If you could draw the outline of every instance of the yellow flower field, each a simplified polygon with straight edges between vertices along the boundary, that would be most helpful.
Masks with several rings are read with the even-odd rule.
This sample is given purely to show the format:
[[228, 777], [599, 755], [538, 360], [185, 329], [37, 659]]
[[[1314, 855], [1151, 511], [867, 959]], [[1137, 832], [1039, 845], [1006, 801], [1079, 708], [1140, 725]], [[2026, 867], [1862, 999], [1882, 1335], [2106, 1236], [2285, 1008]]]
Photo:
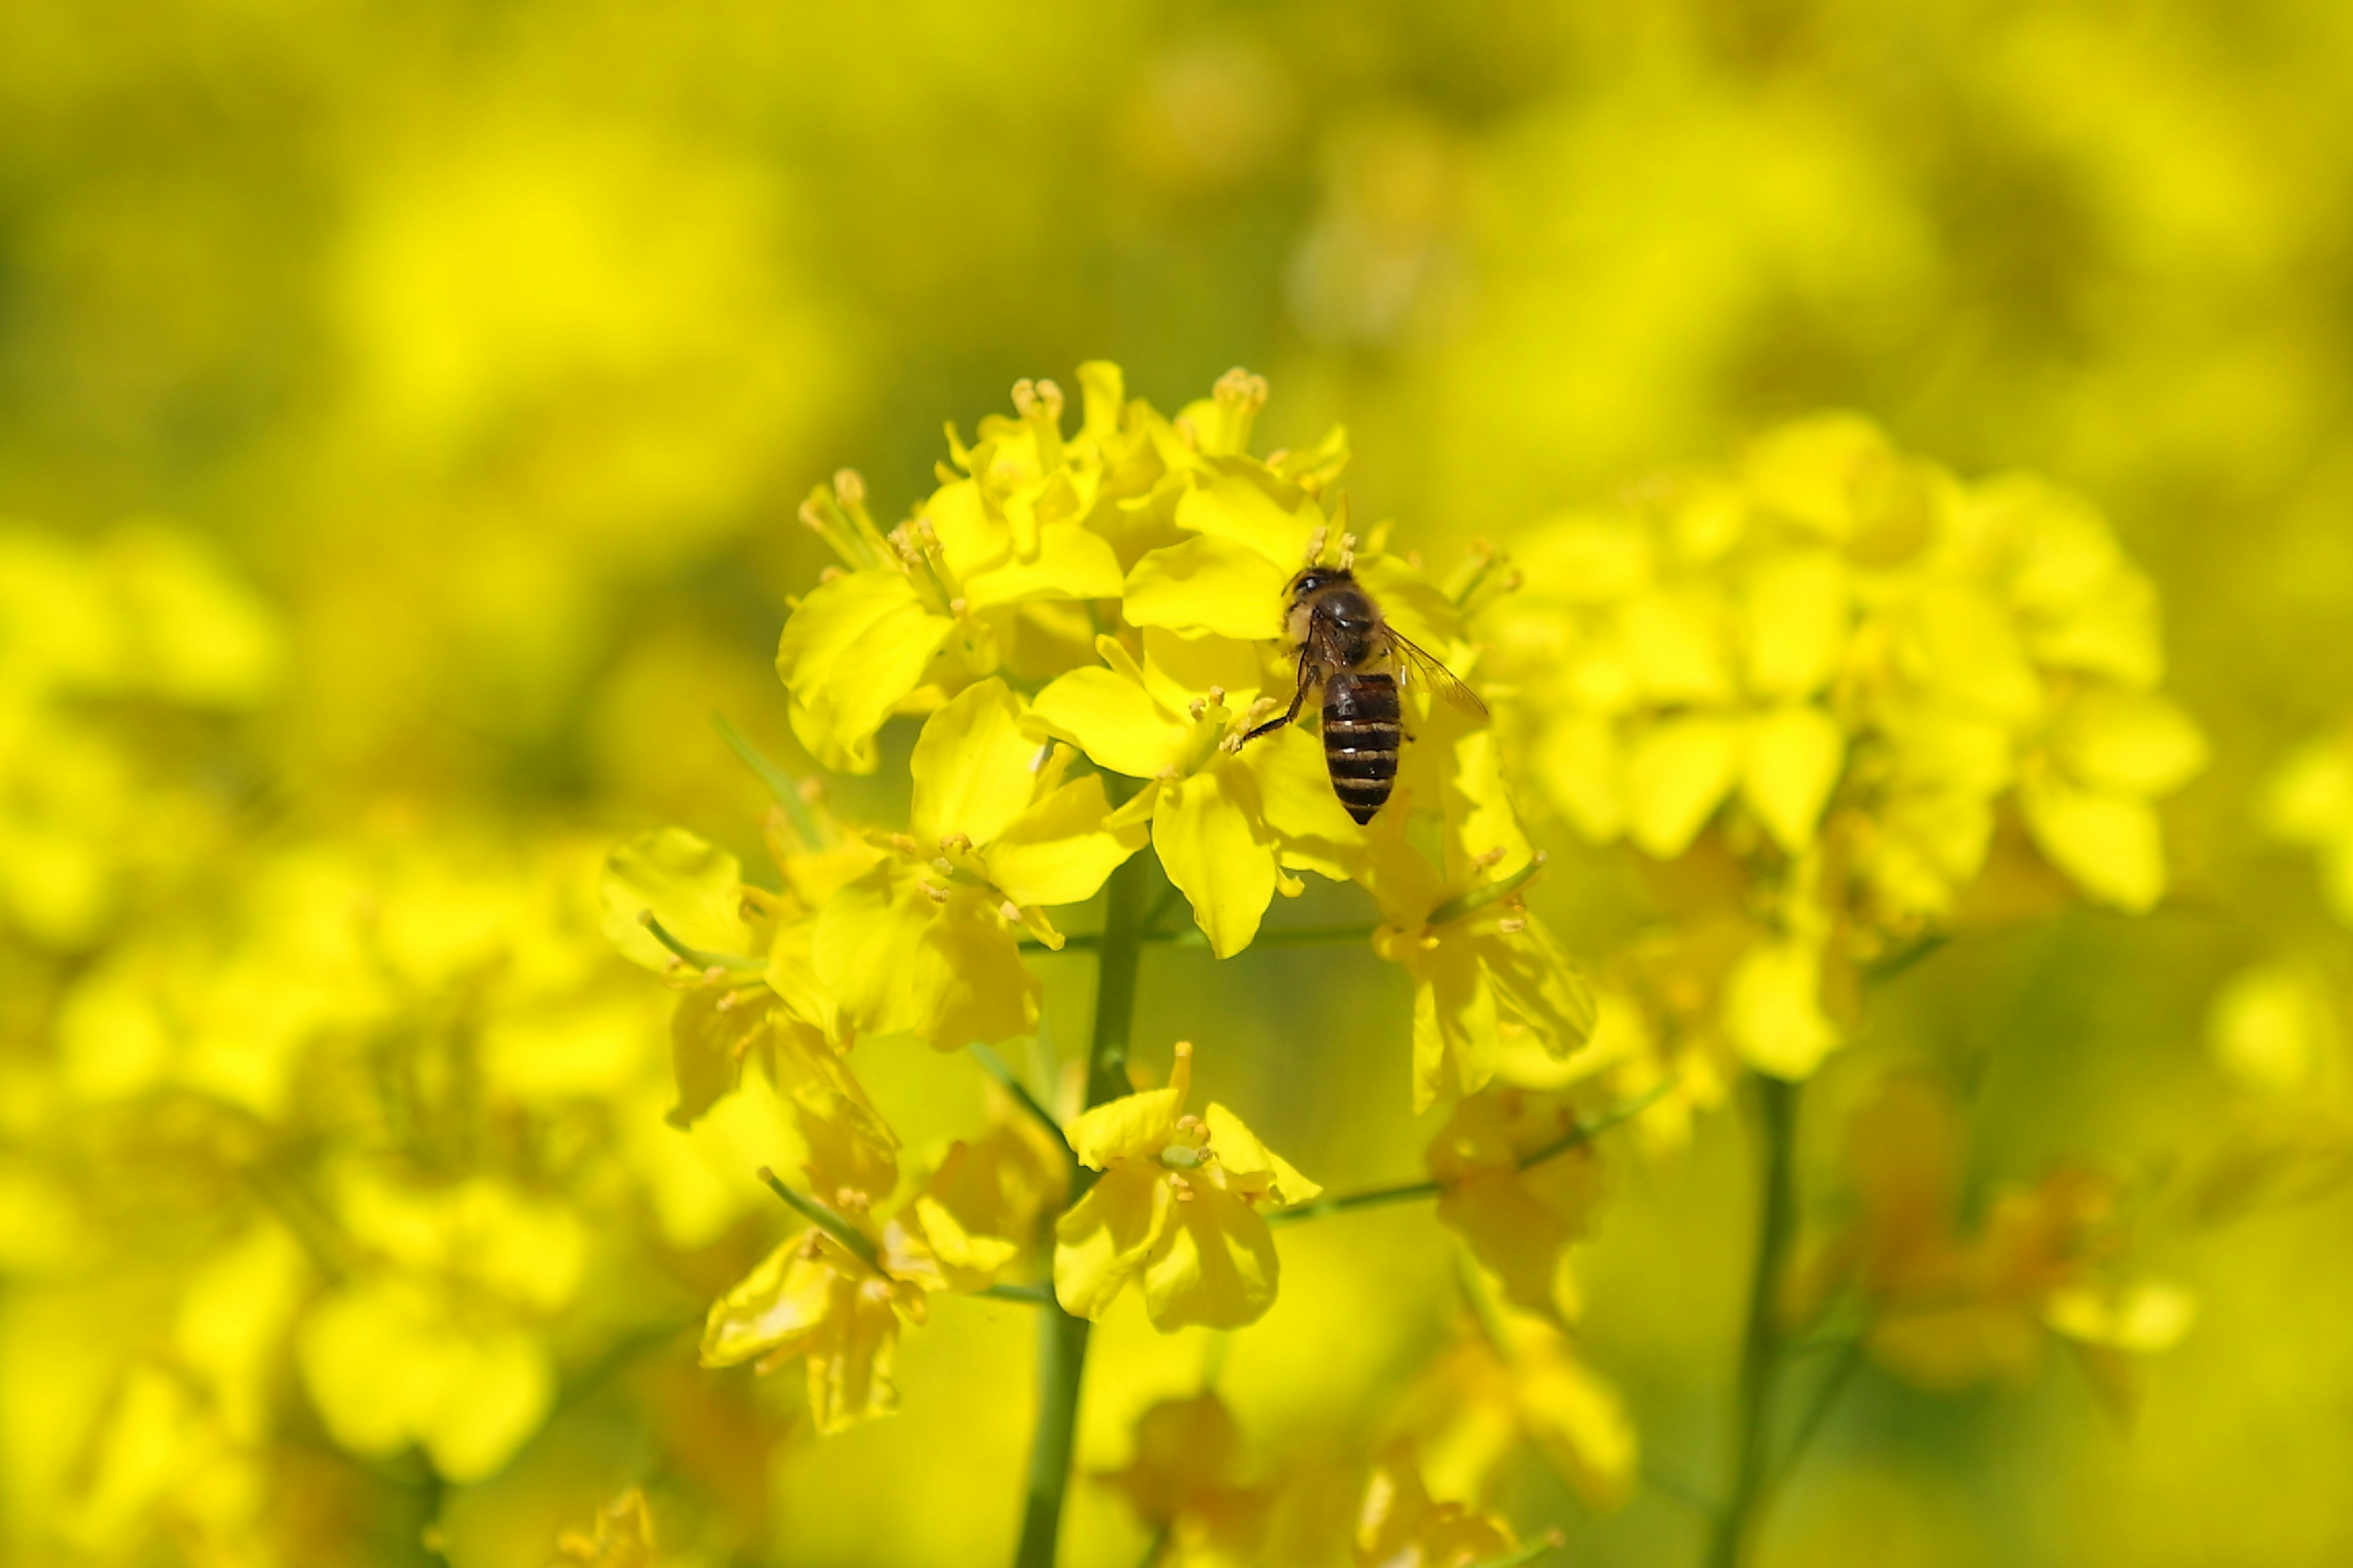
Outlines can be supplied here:
[[0, 1562], [30, 1567], [1398, 1568], [2335, 1564], [2353, 1555], [2348, 1175], [2353, 1175], [2353, 229], [2352, 17], [2323, 5], [1672, 0], [1660, 6], [1038, 8], [24, 2], [0, 44]]

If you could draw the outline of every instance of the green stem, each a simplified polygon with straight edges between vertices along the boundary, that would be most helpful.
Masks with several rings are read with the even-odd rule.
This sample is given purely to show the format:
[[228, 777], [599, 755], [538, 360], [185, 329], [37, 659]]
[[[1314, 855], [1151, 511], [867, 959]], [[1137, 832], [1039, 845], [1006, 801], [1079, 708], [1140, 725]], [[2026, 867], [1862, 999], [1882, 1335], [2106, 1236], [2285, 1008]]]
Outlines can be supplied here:
[[1561, 1531], [1550, 1529], [1514, 1551], [1504, 1555], [1481, 1561], [1473, 1568], [1521, 1568], [1560, 1548], [1565, 1539]]
[[[1283, 1224], [1387, 1205], [1435, 1198], [1442, 1194], [1444, 1187], [1437, 1181], [1424, 1181], [1314, 1199], [1293, 1207], [1270, 1212], [1264, 1216], [1270, 1224]], [[1516, 1169], [1525, 1172], [1593, 1140], [1646, 1110], [1673, 1089], [1677, 1080], [1671, 1077], [1589, 1121], [1582, 1121], [1555, 1142], [1520, 1159]]]
[[698, 970], [718, 969], [725, 972], [754, 974], [765, 972], [766, 961], [753, 956], [706, 952], [689, 946], [667, 930], [650, 910], [640, 912], [639, 921], [660, 944], [681, 961]]
[[1860, 1336], [1848, 1339], [1830, 1370], [1824, 1373], [1812, 1400], [1771, 1472], [1770, 1481], [1778, 1487], [1795, 1468], [1804, 1452], [1821, 1427], [1862, 1359], [1862, 1341]]
[[[1055, 1568], [1061, 1513], [1071, 1468], [1090, 1324], [1049, 1300], [1039, 1312], [1038, 1406], [1015, 1568]], [[1115, 870], [1107, 884], [1105, 918], [1098, 942], [1097, 990], [1085, 1078], [1085, 1105], [1092, 1107], [1132, 1091], [1127, 1072], [1152, 863], [1139, 853]], [[1072, 1183], [1071, 1201], [1082, 1195], [1092, 1173], [1081, 1167]]]
[[1059, 1121], [1010, 1068], [993, 1049], [984, 1044], [973, 1043], [966, 1047], [969, 1055], [1033, 1120], [1049, 1131], [1068, 1154], [1067, 1136]]
[[1778, 1292], [1795, 1233], [1795, 1148], [1799, 1085], [1757, 1075], [1759, 1144], [1758, 1226], [1736, 1392], [1733, 1461], [1725, 1497], [1706, 1560], [1709, 1568], [1741, 1568], [1748, 1562], [1755, 1537], [1768, 1501], [1772, 1478], [1769, 1451], [1771, 1405], [1781, 1362], [1776, 1321]]
[[755, 1173], [757, 1178], [789, 1206], [836, 1239], [870, 1270], [881, 1272], [880, 1256], [873, 1242], [831, 1208], [814, 1198], [798, 1192], [783, 1182], [770, 1167], [763, 1165]]

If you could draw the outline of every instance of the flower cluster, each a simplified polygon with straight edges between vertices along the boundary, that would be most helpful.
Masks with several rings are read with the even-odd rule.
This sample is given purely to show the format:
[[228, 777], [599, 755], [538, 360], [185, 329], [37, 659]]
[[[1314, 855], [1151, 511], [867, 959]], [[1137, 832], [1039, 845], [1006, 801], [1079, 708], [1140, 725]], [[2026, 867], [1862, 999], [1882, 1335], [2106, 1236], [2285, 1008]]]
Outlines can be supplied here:
[[1729, 472], [1672, 477], [1635, 488], [1615, 510], [1566, 516], [1517, 539], [1512, 552], [1523, 591], [1482, 602], [1477, 622], [1530, 786], [1581, 838], [1629, 845], [1650, 868], [1679, 937], [1630, 950], [1618, 977], [1630, 1035], [1670, 1034], [1704, 1051], [1685, 1067], [1694, 1090], [1720, 1080], [1724, 1060], [1802, 1079], [1851, 1033], [1858, 977], [1966, 921], [2053, 896], [2048, 866], [2093, 902], [2146, 911], [2165, 891], [2166, 867], [2155, 804], [2199, 772], [2207, 754], [2200, 731], [2158, 689], [2163, 668], [2154, 592], [2089, 505], [2030, 478], [1968, 483], [1895, 449], [1868, 423], [1837, 416], [1788, 426], [1757, 439]]
[[[1477, 673], [1460, 601], [1386, 546], [1387, 526], [1356, 531], [1336, 483], [1348, 454], [1339, 432], [1304, 453], [1250, 454], [1265, 384], [1237, 371], [1172, 419], [1125, 395], [1115, 366], [1083, 366], [1077, 429], [1050, 382], [1017, 385], [1014, 416], [985, 418], [970, 445], [952, 432], [939, 486], [886, 530], [857, 475], [840, 474], [801, 510], [840, 562], [791, 610], [777, 654], [795, 735], [818, 763], [853, 773], [880, 766], [879, 731], [894, 717], [915, 721], [904, 820], [853, 826], [814, 780], [799, 782], [735, 738], [775, 798], [765, 826], [775, 874], [750, 878], [733, 857], [681, 828], [645, 834], [612, 852], [602, 891], [608, 935], [675, 990], [676, 1124], [691, 1125], [750, 1080], [772, 1091], [803, 1154], [801, 1182], [772, 1184], [806, 1221], [711, 1309], [704, 1363], [806, 1363], [813, 1425], [826, 1432], [894, 1409], [893, 1348], [939, 1292], [1039, 1298], [1091, 1320], [1133, 1295], [1159, 1330], [1248, 1325], [1275, 1303], [1281, 1266], [1268, 1215], [1314, 1204], [1320, 1192], [1223, 1103], [1190, 1108], [1193, 1047], [1179, 1041], [1158, 1085], [1125, 1052], [1136, 962], [1146, 946], [1185, 942], [1229, 958], [1258, 940], [1277, 895], [1303, 894], [1307, 875], [1363, 890], [1368, 917], [1356, 937], [1399, 969], [1412, 997], [1412, 1106], [1451, 1108], [1430, 1159], [1441, 1211], [1523, 1310], [1561, 1321], [1561, 1249], [1583, 1231], [1601, 1185], [1568, 1100], [1504, 1096], [1498, 1065], [1517, 1053], [1555, 1060], [1579, 1047], [1594, 1019], [1586, 985], [1523, 894], [1543, 862], [1520, 826], [1493, 734], [1408, 683], [1408, 743], [1388, 806], [1361, 827], [1338, 801], [1314, 734], [1298, 724], [1251, 733], [1292, 703], [1301, 664], [1283, 640], [1287, 586], [1310, 563], [1350, 569], [1398, 630], [1463, 672]], [[1007, 1089], [991, 1131], [911, 1159], [856, 1077], [860, 1042], [896, 1035], [972, 1054]], [[1076, 940], [1101, 965], [1095, 1052], [1061, 1076], [1043, 1052], [1038, 960]], [[1471, 1527], [1418, 1504], [1376, 1531], [1442, 1540]], [[1598, 1462], [1618, 1489], [1630, 1466], [1630, 1436]], [[1027, 1058], [1027, 1077], [998, 1061], [999, 1046]]]
[[1849, 1128], [1847, 1163], [1857, 1209], [1851, 1223], [1825, 1243], [1800, 1275], [1794, 1306], [1801, 1317], [1820, 1316], [1841, 1293], [1850, 1292], [1863, 1316], [1857, 1343], [1879, 1364], [1926, 1388], [1954, 1390], [1989, 1381], [2022, 1382], [2053, 1336], [2075, 1350], [2101, 1394], [2127, 1408], [2137, 1389], [2132, 1357], [2168, 1349], [2189, 1328], [2195, 1303], [2179, 1287], [2120, 1273], [2124, 1197], [2114, 1179], [2086, 1168], [2061, 1168], [2031, 1186], [2009, 1185], [1991, 1194], [1973, 1236], [1957, 1233], [1962, 1129], [1953, 1105], [1926, 1079], [1897, 1076], [1856, 1112]]

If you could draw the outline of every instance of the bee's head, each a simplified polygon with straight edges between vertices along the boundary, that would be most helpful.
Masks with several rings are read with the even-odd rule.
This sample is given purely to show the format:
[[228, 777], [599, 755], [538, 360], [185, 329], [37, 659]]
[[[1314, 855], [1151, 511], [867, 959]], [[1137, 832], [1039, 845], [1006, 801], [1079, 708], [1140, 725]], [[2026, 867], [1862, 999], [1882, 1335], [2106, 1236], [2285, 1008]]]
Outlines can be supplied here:
[[1336, 566], [1311, 565], [1301, 572], [1293, 579], [1289, 592], [1291, 599], [1295, 603], [1320, 590], [1340, 584], [1353, 582], [1353, 573], [1345, 568]]

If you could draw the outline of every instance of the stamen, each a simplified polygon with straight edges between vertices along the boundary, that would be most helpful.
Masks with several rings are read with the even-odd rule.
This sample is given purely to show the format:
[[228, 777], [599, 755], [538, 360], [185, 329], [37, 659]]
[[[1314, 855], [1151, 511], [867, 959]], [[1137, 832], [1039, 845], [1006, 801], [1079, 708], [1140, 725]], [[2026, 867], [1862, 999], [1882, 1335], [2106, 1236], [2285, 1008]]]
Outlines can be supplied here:
[[1187, 703], [1187, 710], [1190, 717], [1196, 721], [1202, 720], [1209, 704], [1206, 698], [1194, 698]]
[[916, 840], [910, 835], [902, 833], [893, 833], [890, 840], [894, 849], [903, 855], [913, 858], [919, 854], [919, 847]]
[[934, 868], [944, 876], [954, 877], [955, 868], [952, 863], [944, 856], [936, 858], [932, 862]]
[[1022, 912], [1019, 906], [1008, 899], [1001, 903], [999, 910], [1000, 916], [1009, 924], [1020, 924], [1022, 920]]
[[866, 487], [861, 475], [855, 468], [844, 468], [837, 471], [833, 480], [833, 488], [841, 505], [847, 509], [856, 509], [864, 505], [867, 496]]
[[936, 903], [944, 905], [948, 902], [952, 895], [948, 889], [936, 886], [929, 882], [923, 882], [919, 884], [923, 893]]
[[1223, 706], [1226, 699], [1226, 690], [1220, 686], [1213, 685], [1208, 689], [1208, 700], [1211, 706]]
[[1313, 533], [1305, 552], [1305, 563], [1312, 566], [1316, 563], [1322, 555], [1329, 535], [1329, 525], [1319, 525]]
[[1269, 385], [1264, 377], [1249, 372], [1241, 367], [1234, 367], [1219, 377], [1213, 389], [1213, 397], [1218, 403], [1238, 410], [1254, 413], [1265, 404], [1269, 395]]

